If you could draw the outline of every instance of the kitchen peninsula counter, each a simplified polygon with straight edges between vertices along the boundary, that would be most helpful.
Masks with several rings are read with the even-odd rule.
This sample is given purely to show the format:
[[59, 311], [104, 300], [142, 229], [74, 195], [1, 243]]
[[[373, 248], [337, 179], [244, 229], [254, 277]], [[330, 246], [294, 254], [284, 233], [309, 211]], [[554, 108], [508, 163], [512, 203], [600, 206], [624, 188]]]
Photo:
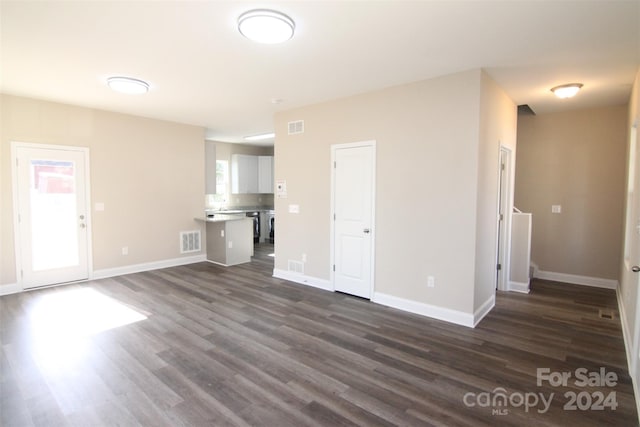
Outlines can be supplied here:
[[205, 222], [206, 228], [206, 255], [208, 261], [214, 263], [225, 266], [230, 266], [250, 262], [253, 254], [253, 220], [243, 215], [221, 214], [217, 214], [212, 217], [195, 218], [196, 220]]

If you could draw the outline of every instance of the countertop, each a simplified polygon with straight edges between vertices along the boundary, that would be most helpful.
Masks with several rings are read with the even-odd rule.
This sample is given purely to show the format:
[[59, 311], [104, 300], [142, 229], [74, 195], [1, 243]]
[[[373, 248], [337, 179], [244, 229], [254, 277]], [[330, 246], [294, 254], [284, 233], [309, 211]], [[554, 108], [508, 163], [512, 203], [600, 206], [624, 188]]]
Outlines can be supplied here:
[[247, 220], [252, 220], [251, 218], [241, 214], [233, 215], [235, 214], [220, 214], [216, 213], [213, 217], [199, 217], [193, 218], [198, 221], [209, 222], [221, 222], [228, 221]]
[[205, 213], [212, 213], [216, 215], [239, 214], [243, 214], [249, 212], [273, 212], [274, 207], [270, 206], [241, 206], [239, 207], [230, 207], [222, 209], [205, 209]]

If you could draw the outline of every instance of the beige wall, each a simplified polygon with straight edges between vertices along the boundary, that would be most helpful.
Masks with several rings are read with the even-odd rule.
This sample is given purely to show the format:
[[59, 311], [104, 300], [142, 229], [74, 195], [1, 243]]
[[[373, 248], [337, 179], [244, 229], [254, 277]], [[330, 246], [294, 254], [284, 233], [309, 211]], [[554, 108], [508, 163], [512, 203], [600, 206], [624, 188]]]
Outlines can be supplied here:
[[[16, 283], [10, 150], [11, 141], [48, 144], [81, 146], [90, 148], [91, 197], [92, 205], [99, 202], [104, 203], [105, 211], [92, 211], [93, 271], [177, 258], [181, 256], [179, 252], [179, 232], [201, 228], [192, 218], [201, 216], [204, 208], [204, 129], [197, 127], [6, 95], [1, 95], [0, 174], [1, 197], [0, 206], [0, 226], [2, 231], [0, 284]], [[129, 255], [123, 256], [121, 250], [123, 246], [129, 247]]]
[[[618, 280], [621, 260], [627, 129], [627, 106], [616, 106], [602, 108], [520, 117], [518, 123], [518, 149], [516, 175], [515, 204], [521, 211], [533, 213], [532, 242], [532, 260], [540, 270], [603, 279]], [[551, 214], [551, 205], [562, 205], [562, 214]]]
[[[504, 147], [511, 152], [511, 170], [505, 171], [506, 181], [513, 181], [516, 147], [517, 108], [514, 103], [504, 92], [487, 74], [483, 72], [482, 77], [480, 117], [480, 130], [477, 186], [479, 191], [477, 196], [475, 286], [474, 311], [478, 310], [495, 293], [496, 281], [497, 228], [498, 224], [496, 216], [498, 205], [499, 171], [500, 147]], [[513, 196], [513, 186], [511, 182], [507, 204], [506, 212], [512, 212]], [[510, 215], [505, 215], [507, 234], [510, 235]], [[509, 254], [507, 246], [502, 250]]]
[[[253, 146], [249, 145], [225, 143], [221, 142], [207, 141], [206, 144], [213, 144], [215, 155], [213, 161], [215, 165], [215, 160], [227, 160], [229, 163], [229, 167], [231, 167], [231, 156], [235, 154], [241, 154], [263, 156], [272, 156], [274, 152], [274, 147], [269, 147]], [[260, 206], [273, 207], [273, 194], [232, 194], [225, 207], [249, 207]]]
[[[303, 253], [307, 254], [305, 275], [326, 280], [330, 279], [330, 146], [336, 144], [375, 140], [377, 145], [375, 252], [375, 292], [467, 313], [473, 313], [476, 260], [476, 252], [494, 251], [495, 241], [476, 244], [477, 228], [488, 224], [480, 223], [475, 213], [478, 207], [478, 177], [484, 173], [485, 161], [479, 166], [479, 139], [491, 140], [496, 132], [483, 128], [484, 135], [480, 136], [481, 99], [501, 109], [504, 95], [494, 87], [481, 95], [481, 87], [487, 82], [482, 71], [475, 70], [283, 112], [276, 115], [275, 180], [286, 180], [288, 197], [275, 199], [278, 227], [276, 243], [276, 269], [286, 270], [288, 260], [300, 261]], [[305, 133], [287, 136], [287, 121], [305, 120]], [[288, 213], [288, 204], [299, 204], [300, 214]], [[436, 287], [426, 287], [427, 275], [435, 275]], [[494, 141], [496, 145], [481, 155], [488, 160], [499, 145]], [[492, 113], [482, 119], [488, 121], [499, 116]]]
[[[621, 310], [621, 320], [627, 346], [629, 360], [631, 360], [632, 355], [631, 351], [632, 341], [635, 337], [636, 319], [638, 315], [637, 296], [638, 292], [638, 274], [630, 271], [631, 266], [636, 263], [639, 259], [629, 259], [628, 263], [621, 259], [620, 266], [621, 276], [619, 292], [619, 298], [622, 303]], [[627, 132], [626, 136], [627, 140], [627, 153], [629, 153], [630, 132], [634, 123], [640, 128], [640, 69], [636, 75], [629, 104], [626, 128]], [[635, 229], [635, 222], [640, 212], [633, 212], [630, 227], [624, 231], [629, 241], [637, 240], [638, 236]], [[636, 199], [640, 197], [636, 188], [634, 202], [629, 203], [629, 206], [625, 206], [625, 210], [630, 209], [632, 213], [633, 205], [638, 203]], [[633, 250], [640, 250], [640, 248], [636, 247]], [[640, 139], [640, 132], [636, 137]], [[635, 174], [639, 174], [638, 169]], [[636, 258], [640, 254], [635, 254]]]

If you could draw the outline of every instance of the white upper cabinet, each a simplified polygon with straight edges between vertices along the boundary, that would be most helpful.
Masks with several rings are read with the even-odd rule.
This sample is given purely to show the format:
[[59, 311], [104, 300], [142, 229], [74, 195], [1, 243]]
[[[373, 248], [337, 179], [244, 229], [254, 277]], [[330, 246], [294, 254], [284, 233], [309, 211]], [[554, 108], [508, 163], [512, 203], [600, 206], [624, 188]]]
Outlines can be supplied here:
[[235, 194], [258, 193], [258, 156], [235, 154], [231, 156], [232, 162], [231, 169], [232, 177], [231, 181], [232, 185], [232, 193]]
[[231, 184], [233, 194], [244, 194], [251, 193], [256, 194], [260, 193], [264, 194], [269, 193], [273, 193], [274, 189], [273, 168], [273, 156], [260, 156], [235, 154], [230, 158], [232, 159], [231, 170]]
[[258, 161], [258, 192], [263, 194], [274, 193], [273, 157], [274, 156], [259, 156]]

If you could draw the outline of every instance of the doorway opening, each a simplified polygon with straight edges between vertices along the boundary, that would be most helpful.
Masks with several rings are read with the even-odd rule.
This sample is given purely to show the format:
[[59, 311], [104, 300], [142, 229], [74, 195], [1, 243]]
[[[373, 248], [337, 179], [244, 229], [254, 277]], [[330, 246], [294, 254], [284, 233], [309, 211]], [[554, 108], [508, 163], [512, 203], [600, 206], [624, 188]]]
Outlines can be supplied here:
[[508, 272], [510, 263], [509, 260], [509, 253], [511, 206], [510, 175], [511, 177], [511, 151], [507, 147], [501, 146], [499, 156], [498, 202], [497, 211], [497, 239], [496, 262], [496, 290], [506, 291], [509, 287], [508, 285], [509, 277]]

